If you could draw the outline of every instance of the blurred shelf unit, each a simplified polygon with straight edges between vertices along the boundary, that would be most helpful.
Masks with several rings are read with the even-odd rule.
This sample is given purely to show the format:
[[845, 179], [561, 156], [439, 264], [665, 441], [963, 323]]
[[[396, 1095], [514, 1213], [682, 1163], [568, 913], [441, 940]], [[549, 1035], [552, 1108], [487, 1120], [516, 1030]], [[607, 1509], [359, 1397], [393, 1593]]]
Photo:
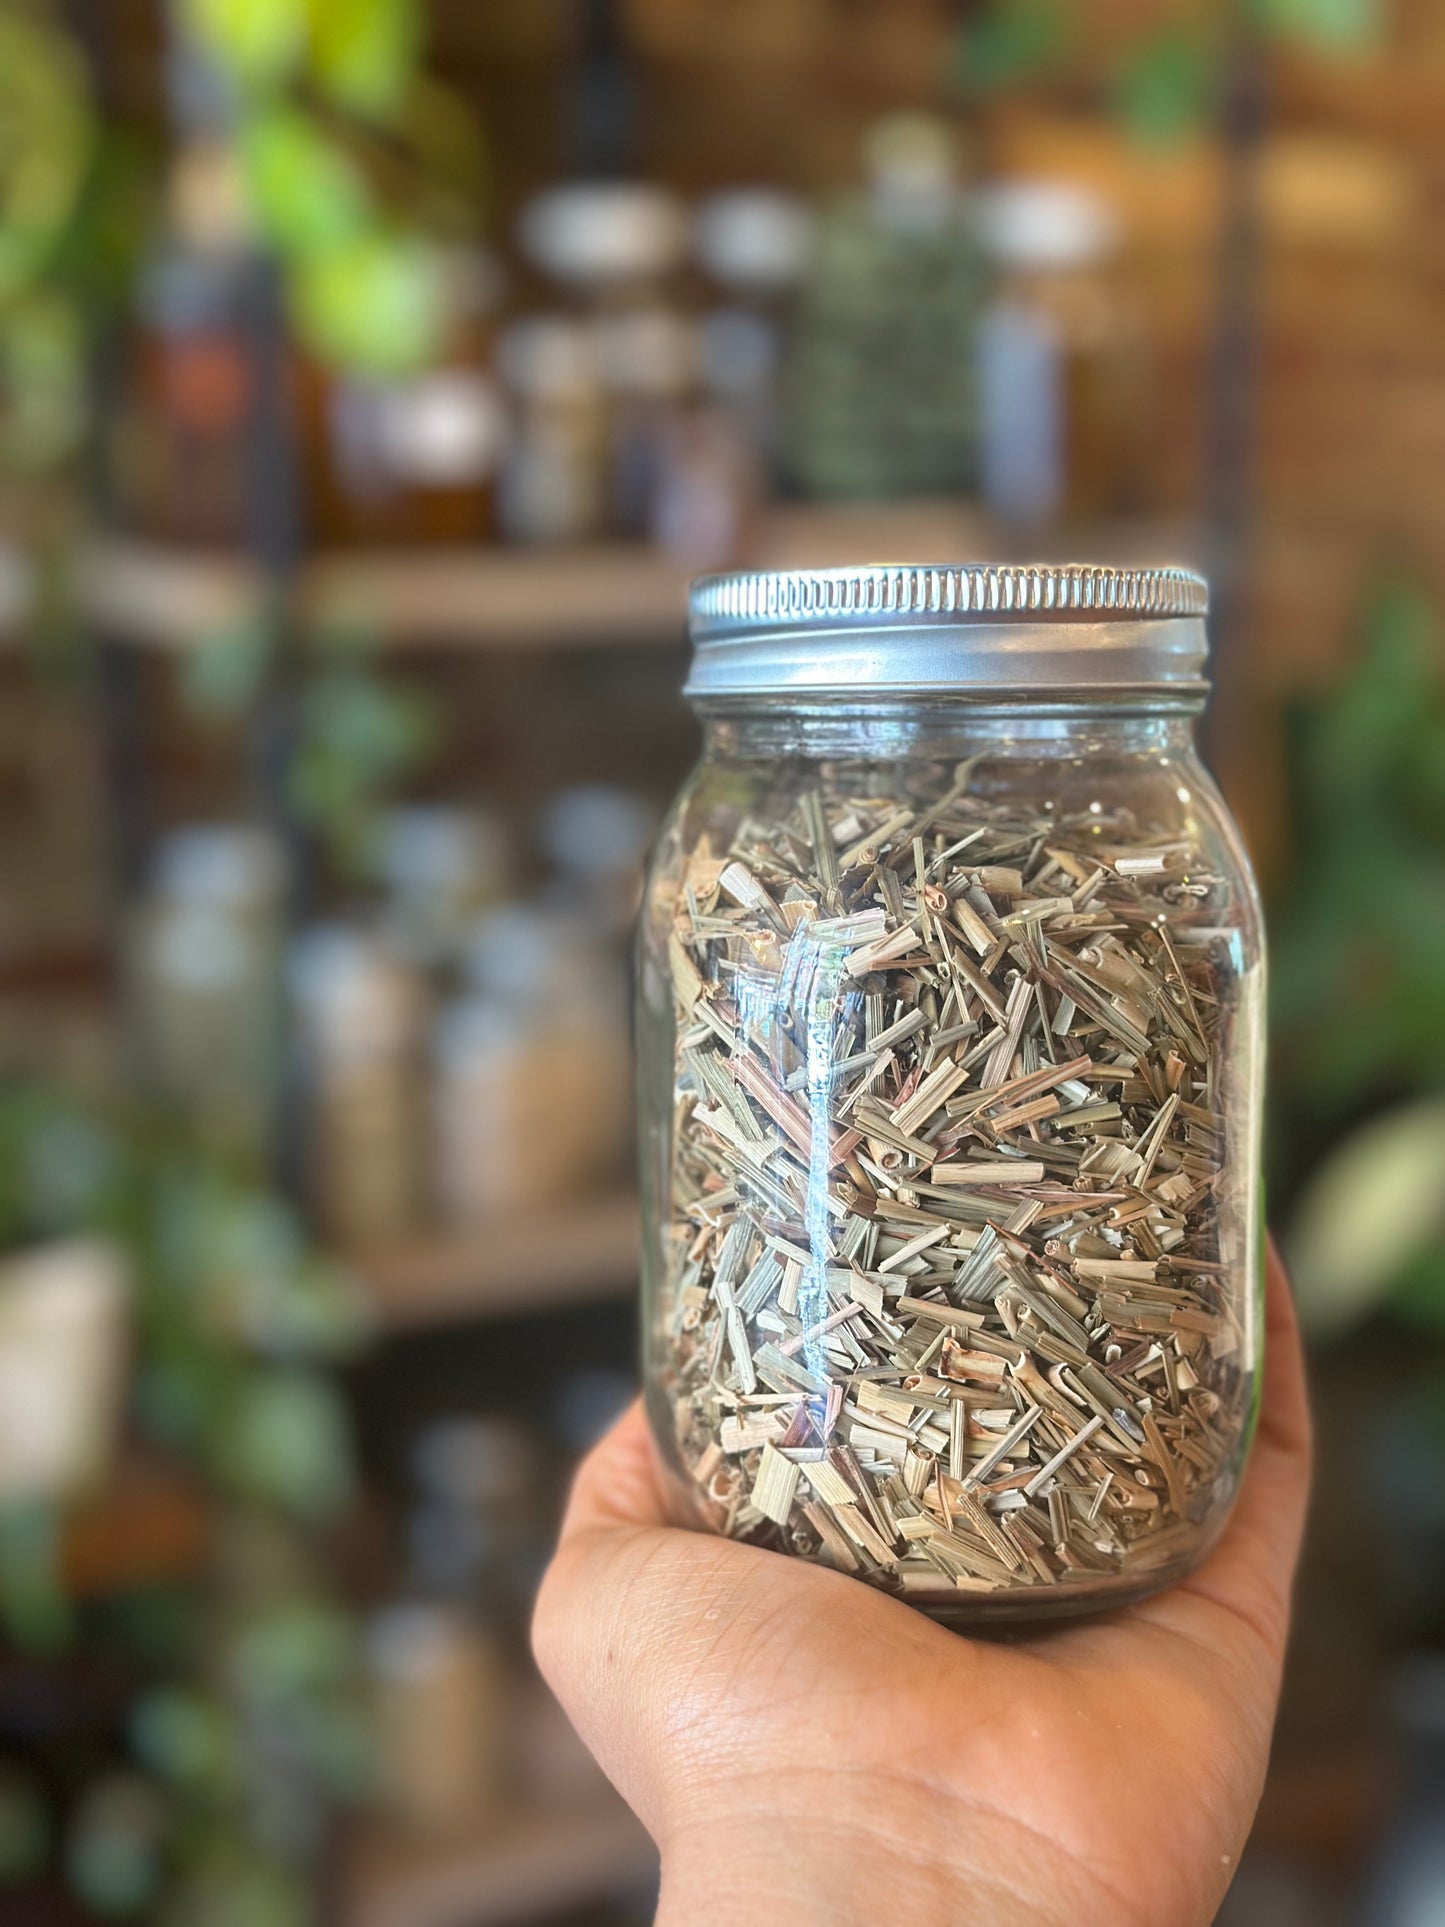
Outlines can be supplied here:
[[[321, 552], [302, 565], [295, 588], [298, 619], [308, 632], [358, 627], [385, 636], [389, 648], [528, 648], [671, 644], [681, 641], [689, 565], [643, 544], [606, 543], [573, 549]], [[827, 567], [881, 559], [914, 564], [971, 558], [1141, 560], [1195, 561], [1201, 549], [1198, 532], [1177, 522], [1138, 521], [1032, 537], [1000, 528], [967, 502], [925, 500], [905, 503], [773, 506], [758, 519], [737, 561], [744, 567]], [[262, 576], [237, 557], [106, 538], [91, 545], [79, 573], [84, 608], [99, 631], [113, 639], [166, 652], [187, 652], [265, 613]], [[19, 550], [0, 545], [0, 635], [20, 627], [28, 604], [27, 571]]]
[[341, 1927], [508, 1927], [583, 1905], [613, 1892], [640, 1887], [656, 1876], [656, 1854], [642, 1825], [618, 1797], [601, 1788], [585, 1805], [522, 1811], [488, 1819], [485, 1826], [452, 1842], [431, 1843], [375, 1825], [360, 1830], [343, 1874], [339, 1913]]
[[535, 1212], [502, 1218], [478, 1233], [429, 1239], [381, 1252], [353, 1254], [352, 1261], [382, 1330], [400, 1332], [479, 1318], [504, 1316], [625, 1296], [636, 1284], [640, 1245], [638, 1204], [630, 1193], [616, 1193], [567, 1208], [539, 1207]]
[[[646, 546], [602, 545], [559, 553], [500, 550], [332, 553], [317, 556], [302, 567], [296, 586], [299, 619], [308, 632], [355, 627], [385, 635], [389, 646], [512, 647], [675, 641], [681, 637], [687, 571]], [[166, 651], [186, 651], [264, 612], [263, 582], [256, 572], [229, 556], [197, 554], [111, 541], [92, 550], [84, 575], [85, 605], [99, 629], [117, 639]]]

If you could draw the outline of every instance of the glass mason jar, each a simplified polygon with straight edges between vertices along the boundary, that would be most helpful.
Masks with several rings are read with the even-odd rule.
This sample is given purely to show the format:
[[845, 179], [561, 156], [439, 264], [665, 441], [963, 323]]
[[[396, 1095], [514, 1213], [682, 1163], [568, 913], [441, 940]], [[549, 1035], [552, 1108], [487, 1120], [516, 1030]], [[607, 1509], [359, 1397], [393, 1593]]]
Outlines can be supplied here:
[[955, 1621], [1074, 1612], [1118, 1604], [1168, 1585], [1200, 1560], [1229, 1514], [1254, 1424], [1261, 1349], [1260, 1137], [1263, 961], [1257, 896], [1236, 831], [1194, 748], [1191, 723], [1204, 698], [1206, 585], [1187, 571], [959, 566], [719, 576], [694, 587], [691, 699], [705, 723], [704, 755], [662, 830], [638, 943], [647, 1406], [681, 1521], [834, 1567]]

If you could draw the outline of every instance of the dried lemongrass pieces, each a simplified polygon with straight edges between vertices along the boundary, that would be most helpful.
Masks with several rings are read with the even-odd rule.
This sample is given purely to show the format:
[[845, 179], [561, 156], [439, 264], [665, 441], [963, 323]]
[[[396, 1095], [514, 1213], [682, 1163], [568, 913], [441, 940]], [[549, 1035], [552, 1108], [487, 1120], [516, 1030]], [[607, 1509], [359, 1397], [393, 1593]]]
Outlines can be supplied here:
[[668, 952], [677, 1040], [669, 1271], [658, 1312], [679, 1464], [691, 1468], [696, 1510], [716, 1529], [818, 1560], [919, 1600], [1106, 1592], [1135, 1574], [1147, 1585], [1184, 1566], [1230, 1497], [1239, 1469], [1252, 1374], [1239, 1174], [1228, 1169], [1240, 994], [1228, 887], [1186, 842], [1136, 832], [1123, 813], [1042, 816], [969, 797], [967, 771], [933, 804], [855, 791], [829, 775], [775, 822], [744, 819], [726, 841], [703, 837], [687, 855]]

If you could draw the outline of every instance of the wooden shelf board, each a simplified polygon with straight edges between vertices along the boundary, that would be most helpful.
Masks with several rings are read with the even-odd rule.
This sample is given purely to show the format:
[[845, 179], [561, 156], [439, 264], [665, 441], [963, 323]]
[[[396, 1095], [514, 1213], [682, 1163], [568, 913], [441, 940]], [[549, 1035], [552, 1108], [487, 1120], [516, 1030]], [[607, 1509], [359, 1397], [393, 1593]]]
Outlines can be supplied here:
[[[355, 623], [383, 633], [390, 646], [518, 647], [682, 641], [686, 569], [642, 544], [541, 551], [503, 550], [326, 553], [309, 560], [298, 581], [302, 619], [313, 629]], [[106, 541], [92, 549], [83, 572], [83, 591], [90, 616], [104, 632], [133, 643], [175, 652], [192, 649], [262, 609], [261, 580], [254, 570], [235, 556], [187, 552], [124, 541]]]
[[[480, 547], [470, 550], [332, 552], [315, 555], [302, 570], [299, 586], [302, 619], [312, 628], [355, 622], [382, 633], [389, 648], [521, 648], [682, 644], [687, 567], [643, 544], [618, 544], [530, 551]], [[761, 567], [827, 566], [883, 559], [907, 564], [994, 557], [1009, 559], [1190, 560], [1199, 550], [1198, 533], [1177, 522], [1119, 522], [1036, 538], [1001, 528], [966, 500], [926, 500], [892, 504], [778, 505], [761, 517], [741, 561]], [[166, 650], [190, 650], [261, 608], [260, 579], [235, 556], [206, 555], [111, 539], [92, 548], [82, 574], [87, 607], [99, 628], [116, 637]]]
[[312, 620], [358, 619], [380, 627], [396, 644], [531, 645], [683, 641], [687, 569], [647, 546], [618, 544], [551, 551], [490, 550], [318, 557], [306, 574], [306, 609]]
[[343, 1878], [340, 1917], [344, 1927], [502, 1927], [542, 1917], [621, 1887], [646, 1881], [656, 1868], [655, 1853], [647, 1833], [619, 1797], [609, 1792], [591, 1797], [586, 1806], [521, 1811], [490, 1819], [483, 1830], [453, 1842], [427, 1843], [376, 1825], [362, 1831], [350, 1855]]
[[564, 1209], [540, 1206], [533, 1211], [499, 1219], [486, 1229], [471, 1234], [437, 1238], [384, 1251], [352, 1254], [352, 1261], [383, 1327], [401, 1330], [478, 1317], [503, 1315], [624, 1295], [636, 1281], [640, 1239], [638, 1207], [633, 1195], [619, 1192]]

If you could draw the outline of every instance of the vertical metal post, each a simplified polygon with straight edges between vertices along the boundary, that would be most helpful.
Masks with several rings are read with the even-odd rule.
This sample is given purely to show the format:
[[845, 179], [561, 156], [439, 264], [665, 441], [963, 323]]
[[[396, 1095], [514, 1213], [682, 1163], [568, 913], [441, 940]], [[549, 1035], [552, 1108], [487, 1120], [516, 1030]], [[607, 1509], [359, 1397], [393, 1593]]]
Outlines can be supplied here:
[[[1227, 686], [1237, 660], [1254, 507], [1254, 470], [1259, 347], [1257, 303], [1261, 240], [1258, 201], [1258, 160], [1265, 130], [1267, 105], [1263, 61], [1257, 38], [1237, 2], [1231, 6], [1222, 135], [1225, 162], [1225, 191], [1213, 345], [1207, 387], [1205, 504], [1207, 561], [1211, 584], [1213, 671], [1216, 686]], [[1218, 701], [1205, 716], [1203, 732], [1206, 757], [1218, 741]]]

